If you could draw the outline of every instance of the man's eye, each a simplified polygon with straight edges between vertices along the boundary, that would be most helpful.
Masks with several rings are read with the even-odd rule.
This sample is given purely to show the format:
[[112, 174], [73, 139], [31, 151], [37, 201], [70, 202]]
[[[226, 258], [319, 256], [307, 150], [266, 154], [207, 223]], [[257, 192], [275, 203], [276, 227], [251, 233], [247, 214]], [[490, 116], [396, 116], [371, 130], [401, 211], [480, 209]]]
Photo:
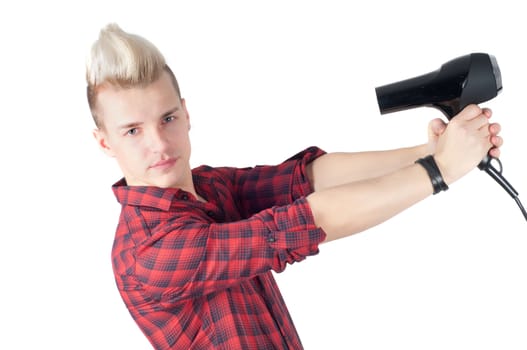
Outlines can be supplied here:
[[166, 123], [173, 121], [176, 118], [173, 116], [167, 116], [163, 118], [163, 122]]
[[137, 128], [133, 128], [127, 131], [127, 135], [132, 135], [132, 136], [137, 134], [138, 130]]

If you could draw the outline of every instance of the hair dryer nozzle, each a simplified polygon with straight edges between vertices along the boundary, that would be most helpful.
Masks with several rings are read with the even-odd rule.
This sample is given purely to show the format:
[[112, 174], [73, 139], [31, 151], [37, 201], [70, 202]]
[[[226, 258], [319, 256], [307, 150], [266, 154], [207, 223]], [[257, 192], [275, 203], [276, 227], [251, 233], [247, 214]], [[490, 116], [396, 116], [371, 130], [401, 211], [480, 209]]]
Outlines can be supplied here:
[[449, 120], [469, 104], [477, 104], [494, 98], [502, 89], [501, 73], [495, 57], [484, 53], [473, 53], [452, 60], [442, 65], [438, 70], [419, 76], [375, 88], [381, 114], [385, 114], [417, 107], [434, 107], [441, 110]]

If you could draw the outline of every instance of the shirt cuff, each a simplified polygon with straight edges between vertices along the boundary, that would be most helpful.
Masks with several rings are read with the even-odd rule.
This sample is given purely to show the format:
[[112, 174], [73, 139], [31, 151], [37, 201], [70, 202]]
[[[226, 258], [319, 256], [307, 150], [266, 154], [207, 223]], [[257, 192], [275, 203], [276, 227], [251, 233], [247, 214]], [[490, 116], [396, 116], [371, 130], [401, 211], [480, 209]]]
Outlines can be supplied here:
[[288, 262], [290, 264], [304, 260], [307, 256], [319, 254], [319, 244], [325, 240], [326, 234], [321, 227], [316, 227], [311, 210], [306, 198], [302, 197], [297, 200], [290, 205], [272, 208], [272, 212], [268, 212], [269, 216], [263, 221], [266, 223], [268, 230], [266, 237], [267, 242], [272, 249], [279, 252], [276, 256], [277, 261], [273, 265], [273, 270], [280, 272], [284, 270]]
[[321, 149], [317, 147], [312, 146], [298, 153], [287, 160], [295, 160], [298, 162], [298, 166], [295, 168], [294, 173], [292, 177], [292, 181], [291, 192], [293, 200], [295, 200], [308, 195], [313, 192], [314, 188], [308, 178], [306, 169], [307, 165], [313, 161], [317, 158], [327, 153]]

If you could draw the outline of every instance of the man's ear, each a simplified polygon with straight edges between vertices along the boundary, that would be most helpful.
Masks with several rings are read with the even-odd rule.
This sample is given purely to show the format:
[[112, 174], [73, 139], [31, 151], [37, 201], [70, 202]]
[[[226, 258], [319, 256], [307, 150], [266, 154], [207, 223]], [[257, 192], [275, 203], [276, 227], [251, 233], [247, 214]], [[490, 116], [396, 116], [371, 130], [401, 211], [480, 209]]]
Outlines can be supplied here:
[[107, 140], [107, 136], [105, 132], [99, 129], [94, 129], [92, 133], [97, 143], [104, 153], [111, 157], [115, 157], [115, 155], [113, 151], [108, 144]]

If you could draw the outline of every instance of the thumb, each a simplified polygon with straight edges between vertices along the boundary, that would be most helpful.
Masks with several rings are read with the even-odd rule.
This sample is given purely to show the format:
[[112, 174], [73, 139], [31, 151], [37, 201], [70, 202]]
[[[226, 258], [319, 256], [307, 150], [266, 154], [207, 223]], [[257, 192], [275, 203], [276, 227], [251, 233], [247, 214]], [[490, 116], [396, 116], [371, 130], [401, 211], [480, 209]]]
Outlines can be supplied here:
[[446, 128], [446, 124], [442, 119], [438, 118], [434, 119], [429, 122], [429, 136], [430, 138], [434, 138], [442, 134]]

